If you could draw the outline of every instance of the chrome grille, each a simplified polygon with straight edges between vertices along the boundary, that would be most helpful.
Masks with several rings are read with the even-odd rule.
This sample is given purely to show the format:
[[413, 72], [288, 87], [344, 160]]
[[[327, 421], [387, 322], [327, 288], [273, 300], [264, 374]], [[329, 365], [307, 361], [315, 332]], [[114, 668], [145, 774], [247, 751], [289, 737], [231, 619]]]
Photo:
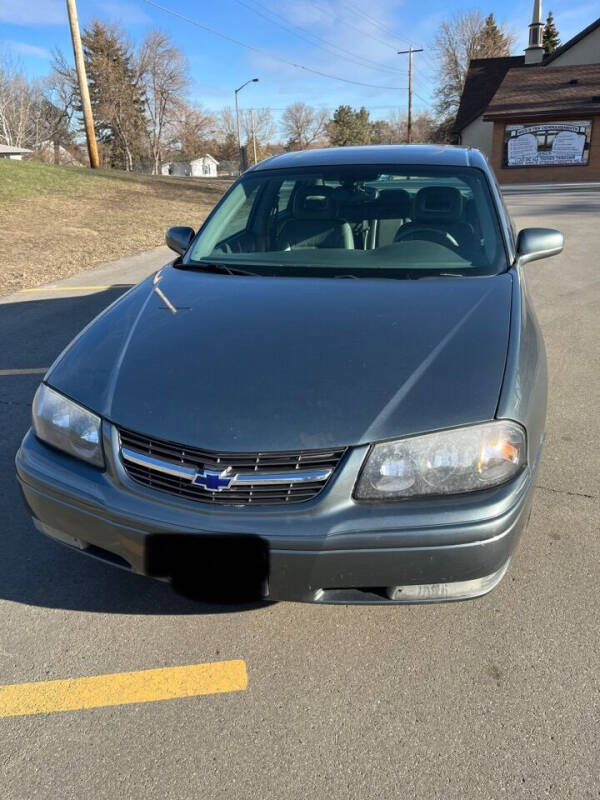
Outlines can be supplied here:
[[[279, 452], [255, 452], [251, 453], [215, 452], [157, 439], [119, 427], [122, 462], [130, 477], [145, 486], [174, 495], [201, 502], [228, 505], [272, 505], [307, 501], [318, 495], [330, 480], [347, 448]], [[209, 470], [222, 471], [228, 468], [239, 482], [218, 491], [192, 484], [190, 475], [197, 471]], [[294, 479], [287, 483], [281, 483], [281, 475], [295, 473]], [[187, 475], [168, 474], [171, 466], [182, 469]], [[269, 477], [279, 480], [269, 483]]]

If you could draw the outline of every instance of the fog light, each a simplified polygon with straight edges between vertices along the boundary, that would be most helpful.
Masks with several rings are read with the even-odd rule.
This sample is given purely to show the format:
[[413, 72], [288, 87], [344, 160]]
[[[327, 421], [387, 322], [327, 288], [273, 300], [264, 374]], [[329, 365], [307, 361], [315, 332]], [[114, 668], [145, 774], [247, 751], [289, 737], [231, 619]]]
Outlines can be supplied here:
[[386, 588], [386, 593], [389, 599], [402, 603], [417, 603], [438, 602], [474, 598], [485, 594], [492, 590], [503, 578], [510, 563], [509, 558], [500, 569], [490, 575], [470, 580], [442, 583], [406, 585], [402, 586], [391, 586]]

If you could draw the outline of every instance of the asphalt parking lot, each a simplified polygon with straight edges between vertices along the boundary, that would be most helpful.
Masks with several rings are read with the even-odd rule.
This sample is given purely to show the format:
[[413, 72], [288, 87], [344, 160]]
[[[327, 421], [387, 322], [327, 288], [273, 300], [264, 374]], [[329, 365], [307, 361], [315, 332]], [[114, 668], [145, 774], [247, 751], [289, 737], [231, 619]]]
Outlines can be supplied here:
[[560, 257], [528, 265], [529, 284], [545, 335], [551, 380], [546, 445], [531, 520], [506, 578], [488, 597], [463, 603], [404, 607], [356, 607], [283, 604], [241, 609], [202, 606], [175, 595], [170, 588], [91, 560], [49, 541], [35, 531], [19, 497], [12, 459], [29, 424], [31, 399], [44, 370], [80, 328], [131, 284], [167, 258], [166, 251], [73, 278], [57, 286], [0, 298], [0, 698], [6, 685], [243, 660], [247, 677], [232, 692], [111, 706], [111, 682], [97, 686], [108, 702], [103, 707], [0, 718], [0, 799], [27, 800], [34, 798], [226, 798], [230, 800], [297, 798], [558, 798], [600, 798], [600, 464], [600, 188], [533, 189], [507, 191], [507, 201], [518, 226], [549, 226], [563, 229], [568, 244]]

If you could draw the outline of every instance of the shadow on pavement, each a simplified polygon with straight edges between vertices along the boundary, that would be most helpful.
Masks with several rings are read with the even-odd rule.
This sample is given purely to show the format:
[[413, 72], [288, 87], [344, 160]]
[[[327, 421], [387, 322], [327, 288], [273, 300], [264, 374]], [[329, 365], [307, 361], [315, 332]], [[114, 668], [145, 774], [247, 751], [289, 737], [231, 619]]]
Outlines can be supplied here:
[[0, 369], [49, 366], [78, 332], [111, 303], [123, 294], [129, 288], [129, 284], [115, 286], [93, 294], [62, 297], [47, 299], [34, 299], [21, 302], [0, 304], [0, 340], [2, 344], [2, 351], [0, 357]]
[[[0, 376], [0, 491], [3, 501], [0, 511], [0, 598], [24, 604], [84, 611], [130, 614], [197, 614], [228, 613], [271, 605], [267, 603], [212, 605], [177, 595], [168, 584], [132, 574], [77, 553], [48, 539], [34, 529], [28, 512], [21, 498], [15, 476], [14, 457], [23, 436], [30, 425], [31, 403], [41, 375]], [[0, 340], [3, 344], [0, 369], [48, 366], [75, 335], [107, 305], [123, 293], [124, 289], [116, 287], [93, 295], [30, 301], [0, 305]]]

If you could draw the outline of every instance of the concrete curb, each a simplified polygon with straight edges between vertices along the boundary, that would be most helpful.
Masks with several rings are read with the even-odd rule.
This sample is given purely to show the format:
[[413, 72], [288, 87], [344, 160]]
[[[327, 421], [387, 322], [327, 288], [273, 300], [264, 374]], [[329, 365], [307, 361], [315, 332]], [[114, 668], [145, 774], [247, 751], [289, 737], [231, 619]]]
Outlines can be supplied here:
[[167, 246], [160, 246], [136, 254], [100, 264], [92, 268], [66, 278], [24, 289], [9, 295], [0, 296], [0, 304], [25, 301], [35, 298], [39, 299], [62, 288], [67, 292], [77, 287], [81, 294], [97, 290], [93, 287], [105, 287], [125, 284], [134, 285], [159, 268], [173, 261], [174, 254]]
[[596, 190], [600, 189], [600, 182], [592, 182], [556, 183], [525, 183], [501, 184], [500, 187], [503, 193], [507, 194], [514, 190], [515, 192], [526, 191], [541, 191], [564, 190], [580, 191], [581, 190]]

